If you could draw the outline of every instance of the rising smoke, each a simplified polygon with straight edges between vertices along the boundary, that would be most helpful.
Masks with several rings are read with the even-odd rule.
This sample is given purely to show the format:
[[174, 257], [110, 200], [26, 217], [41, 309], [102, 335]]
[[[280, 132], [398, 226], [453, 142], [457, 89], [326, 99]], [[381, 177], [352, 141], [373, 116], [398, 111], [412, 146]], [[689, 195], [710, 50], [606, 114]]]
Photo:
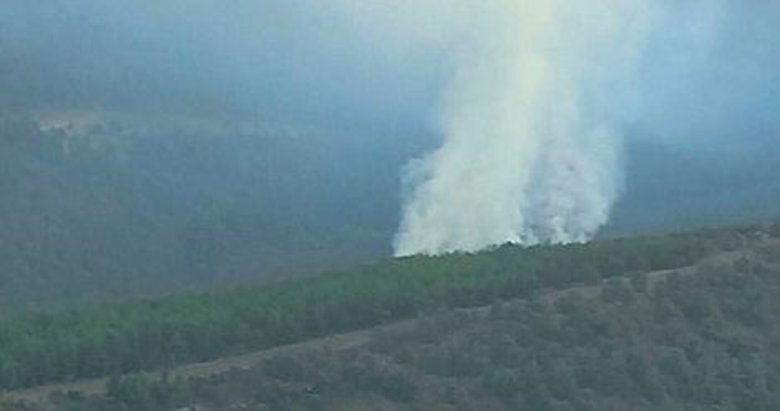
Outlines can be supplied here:
[[395, 255], [432, 254], [454, 251], [472, 251], [507, 242], [527, 244], [580, 242], [590, 239], [605, 222], [621, 187], [621, 140], [615, 101], [625, 98], [624, 88], [630, 83], [631, 71], [641, 55], [647, 36], [660, 15], [653, 2], [642, 0], [604, 0], [597, 2], [573, 2], [565, 0], [504, 0], [477, 4], [471, 15], [482, 16], [488, 24], [476, 24], [465, 35], [456, 72], [444, 100], [441, 121], [444, 142], [438, 150], [410, 165], [406, 177], [409, 195], [395, 243]]
[[[0, 18], [0, 115], [29, 116], [55, 123], [79, 123], [81, 119], [138, 118], [151, 130], [173, 118], [205, 124], [279, 123], [382, 133], [388, 141], [368, 142], [372, 147], [397, 145], [408, 136], [428, 132], [430, 107], [437, 107], [435, 125], [443, 139], [439, 149], [406, 167], [404, 211], [394, 247], [397, 255], [479, 249], [508, 241], [523, 243], [586, 241], [607, 221], [623, 183], [622, 143], [645, 139], [666, 144], [671, 152], [708, 150], [707, 168], [718, 170], [733, 149], [775, 144], [780, 128], [780, 24], [780, 0], [706, 0], [411, 0], [231, 1], [229, 8], [221, 0], [4, 0]], [[292, 156], [285, 163], [296, 164], [306, 160]], [[331, 147], [346, 146], [334, 136]], [[628, 181], [626, 186], [641, 187], [641, 181]], [[657, 181], [650, 172], [643, 179]]]

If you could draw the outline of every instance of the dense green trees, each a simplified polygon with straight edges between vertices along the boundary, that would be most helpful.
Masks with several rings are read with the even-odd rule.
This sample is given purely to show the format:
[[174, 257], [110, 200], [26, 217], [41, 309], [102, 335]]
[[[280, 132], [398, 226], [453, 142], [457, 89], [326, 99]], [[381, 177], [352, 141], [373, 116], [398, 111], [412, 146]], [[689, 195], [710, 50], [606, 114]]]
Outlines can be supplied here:
[[488, 310], [450, 309], [375, 333], [371, 341], [334, 349], [315, 345], [271, 357], [247, 369], [235, 370], [201, 379], [166, 381], [133, 375], [111, 379], [107, 396], [55, 399], [54, 410], [83, 411], [137, 410], [162, 411], [190, 405], [203, 410], [363, 410], [368, 409], [429, 410], [541, 410], [562, 411], [683, 410], [770, 411], [780, 409], [780, 352], [776, 343], [780, 321], [780, 265], [763, 260], [760, 253], [746, 253], [744, 258], [716, 258], [695, 267], [670, 273], [614, 278], [597, 289], [582, 287], [493, 304]]
[[[488, 304], [498, 300], [531, 295], [538, 290], [592, 282], [592, 277], [609, 278], [623, 273], [640, 272], [689, 265], [706, 253], [743, 244], [751, 237], [750, 230], [612, 240], [587, 244], [523, 248], [507, 245], [485, 253], [399, 259], [320, 276], [255, 287], [241, 287], [227, 290], [179, 295], [158, 299], [105, 304], [96, 307], [55, 312], [28, 312], [0, 318], [0, 387], [16, 388], [56, 381], [164, 368], [174, 364], [201, 361], [412, 317], [442, 307], [469, 307]], [[744, 316], [752, 315], [749, 309], [734, 307]], [[616, 291], [618, 300], [625, 291]], [[736, 236], [745, 241], [732, 242]]]

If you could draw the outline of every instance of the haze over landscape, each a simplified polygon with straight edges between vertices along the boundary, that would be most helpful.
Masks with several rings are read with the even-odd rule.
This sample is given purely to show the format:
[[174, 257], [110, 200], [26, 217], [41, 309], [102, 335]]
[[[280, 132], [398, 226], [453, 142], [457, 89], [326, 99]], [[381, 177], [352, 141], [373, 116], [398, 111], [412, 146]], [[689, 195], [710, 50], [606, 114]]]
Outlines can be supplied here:
[[[148, 133], [162, 133], [166, 123], [188, 124], [191, 129], [206, 130], [225, 139], [236, 130], [259, 124], [285, 125], [292, 129], [310, 127], [362, 134], [366, 146], [403, 144], [413, 135], [441, 136], [441, 141], [423, 141], [412, 154], [417, 160], [391, 158], [408, 185], [395, 246], [396, 254], [478, 249], [508, 241], [525, 243], [580, 241], [593, 237], [608, 220], [613, 205], [626, 186], [643, 183], [625, 179], [624, 139], [645, 140], [675, 153], [690, 152], [705, 144], [715, 166], [732, 151], [760, 152], [777, 131], [778, 84], [777, 5], [773, 2], [700, 1], [683, 4], [664, 1], [603, 3], [585, 6], [550, 0], [533, 6], [524, 1], [501, 0], [484, 6], [467, 1], [401, 1], [390, 4], [337, 0], [313, 3], [237, 2], [226, 8], [216, 1], [133, 2], [10, 2], [2, 12], [4, 68], [2, 106], [6, 116], [35, 118], [46, 129], [70, 124], [72, 129], [112, 121], [131, 122]], [[332, 132], [330, 145], [349, 145]], [[290, 157], [292, 169], [305, 159]]]
[[[553, 296], [579, 289], [587, 298], [566, 304], [593, 307], [586, 322], [618, 321], [611, 304], [630, 304], [635, 322], [659, 325], [635, 333], [659, 344], [657, 354], [641, 360], [651, 370], [670, 347], [685, 347], [690, 341], [663, 341], [662, 317], [686, 330], [680, 334], [701, 342], [702, 358], [685, 348], [692, 369], [718, 373], [695, 361], [719, 352], [722, 341], [754, 338], [768, 392], [774, 392], [775, 367], [769, 328], [776, 306], [766, 303], [747, 315], [741, 307], [750, 298], [705, 275], [735, 271], [751, 281], [742, 288], [753, 293], [773, 283], [776, 224], [780, 216], [780, 2], [771, 0], [601, 0], [587, 3], [562, 0], [330, 0], [308, 1], [272, 0], [5, 0], [0, 10], [0, 310], [0, 391], [58, 382], [165, 369], [200, 362], [378, 327], [444, 310], [429, 320], [449, 330], [438, 340], [408, 342], [413, 351], [435, 356], [464, 344], [459, 329], [448, 328], [448, 316], [512, 299], [521, 318], [572, 316]], [[671, 389], [638, 402], [625, 391], [612, 395], [577, 378], [566, 394], [515, 373], [493, 375], [502, 365], [493, 356], [455, 377], [484, 379], [457, 409], [470, 409], [481, 395], [498, 396], [506, 384], [521, 393], [490, 409], [531, 407], [530, 392], [555, 392], [547, 410], [585, 402], [582, 389], [599, 393], [592, 409], [654, 409], [668, 403], [704, 404], [710, 393], [687, 397]], [[404, 404], [407, 385], [416, 386], [414, 400], [427, 410], [446, 389], [428, 357], [355, 345], [369, 374], [392, 356], [389, 388], [356, 390]], [[159, 396], [140, 407], [137, 393], [123, 397], [121, 378], [105, 400], [58, 404], [68, 410], [165, 409], [199, 397], [197, 386], [180, 386], [182, 398]], [[292, 396], [272, 409], [310, 409], [283, 376], [269, 382], [250, 372], [230, 378], [261, 379], [267, 392]], [[312, 353], [317, 372], [293, 361], [300, 385], [350, 371]], [[502, 318], [478, 316], [457, 323], [500, 340]], [[690, 308], [683, 301], [698, 288], [665, 272], [678, 269], [687, 280], [706, 284], [702, 307]], [[579, 352], [572, 348], [546, 369], [577, 368]], [[321, 397], [333, 409], [349, 409], [334, 384]], [[623, 280], [632, 281], [630, 297], [604, 297]], [[518, 301], [534, 297], [547, 302], [557, 314]], [[658, 289], [636, 286], [637, 272], [660, 284]], [[744, 400], [721, 393], [735, 409], [751, 409]], [[631, 374], [644, 396], [655, 385]], [[534, 338], [546, 335], [543, 326], [529, 325]], [[404, 326], [387, 332], [404, 342]], [[717, 322], [718, 338], [701, 331]], [[513, 331], [512, 339], [523, 339], [525, 323]], [[609, 333], [612, 343], [627, 348], [628, 342]], [[767, 393], [764, 410], [779, 402]], [[179, 393], [164, 382], [155, 389]], [[667, 314], [644, 315], [652, 307]], [[691, 378], [674, 384], [696, 386]], [[355, 410], [372, 401], [362, 397]]]

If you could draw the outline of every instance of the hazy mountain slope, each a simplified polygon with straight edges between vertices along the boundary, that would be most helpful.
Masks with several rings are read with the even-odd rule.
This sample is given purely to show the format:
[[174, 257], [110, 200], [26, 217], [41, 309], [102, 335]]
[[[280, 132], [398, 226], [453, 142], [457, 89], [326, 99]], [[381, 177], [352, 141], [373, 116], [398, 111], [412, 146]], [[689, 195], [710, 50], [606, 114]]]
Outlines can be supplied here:
[[[336, 132], [304, 128], [171, 120], [83, 119], [72, 115], [63, 119], [44, 119], [45, 132], [33, 121], [7, 119], [0, 122], [0, 293], [0, 305], [43, 304], [123, 297], [222, 283], [252, 282], [282, 275], [315, 272], [387, 256], [399, 218], [402, 165], [434, 144], [432, 140], [406, 130]], [[647, 139], [633, 139], [626, 152], [628, 168], [626, 190], [604, 235], [627, 235], [713, 224], [762, 220], [779, 216], [780, 184], [775, 177], [775, 161], [780, 155], [768, 131], [763, 146], [735, 147], [727, 157], [716, 151], [685, 151]]]
[[366, 136], [280, 128], [263, 128], [210, 131], [168, 125], [152, 131], [107, 123], [90, 129], [41, 131], [33, 122], [5, 121], [0, 124], [0, 248], [1, 304], [81, 300], [160, 291], [177, 287], [241, 281], [255, 281], [276, 275], [322, 270], [388, 254], [390, 238], [396, 218], [398, 181], [396, 165], [409, 155], [407, 146], [370, 145]]
[[766, 130], [756, 130], [766, 138], [752, 140], [743, 144], [708, 144], [705, 140], [695, 149], [679, 147], [672, 142], [648, 138], [631, 140], [627, 148], [627, 171], [625, 192], [616, 206], [610, 223], [604, 232], [608, 234], [627, 234], [652, 231], [672, 231], [684, 228], [722, 224], [738, 224], [755, 221], [780, 218], [780, 181], [777, 177], [777, 163], [780, 156], [780, 146], [776, 144], [777, 133]]

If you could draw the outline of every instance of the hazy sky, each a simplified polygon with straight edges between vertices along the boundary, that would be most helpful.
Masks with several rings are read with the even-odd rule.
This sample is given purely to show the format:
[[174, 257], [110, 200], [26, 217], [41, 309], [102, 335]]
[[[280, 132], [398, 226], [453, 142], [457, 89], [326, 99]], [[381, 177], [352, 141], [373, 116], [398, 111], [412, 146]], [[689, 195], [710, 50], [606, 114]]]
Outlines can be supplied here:
[[[491, 29], [490, 13], [481, 14], [470, 0], [375, 1], [339, 0], [132, 0], [5, 0], [0, 11], [0, 105], [5, 110], [102, 109], [150, 114], [177, 113], [200, 116], [266, 118], [292, 122], [346, 125], [382, 124], [420, 128], [433, 124], [440, 96], [452, 73], [464, 31]], [[661, 0], [667, 11], [663, 27], [652, 40], [639, 71], [641, 81], [630, 91], [642, 96], [645, 103], [626, 113], [630, 124], [667, 137], [717, 135], [734, 138], [777, 127], [780, 90], [780, 2], [772, 0], [697, 0], [684, 3]]]
[[8, 0], [0, 10], [0, 84], [4, 91], [0, 100], [5, 108], [90, 109], [128, 110], [149, 113], [170, 112], [220, 116], [282, 117], [291, 122], [318, 122], [419, 121], [418, 114], [428, 108], [434, 100], [440, 60], [431, 54], [394, 56], [350, 22], [348, 16], [335, 6], [312, 1], [266, 0], [261, 1], [167, 0], [140, 0], [131, 2], [112, 0]]

